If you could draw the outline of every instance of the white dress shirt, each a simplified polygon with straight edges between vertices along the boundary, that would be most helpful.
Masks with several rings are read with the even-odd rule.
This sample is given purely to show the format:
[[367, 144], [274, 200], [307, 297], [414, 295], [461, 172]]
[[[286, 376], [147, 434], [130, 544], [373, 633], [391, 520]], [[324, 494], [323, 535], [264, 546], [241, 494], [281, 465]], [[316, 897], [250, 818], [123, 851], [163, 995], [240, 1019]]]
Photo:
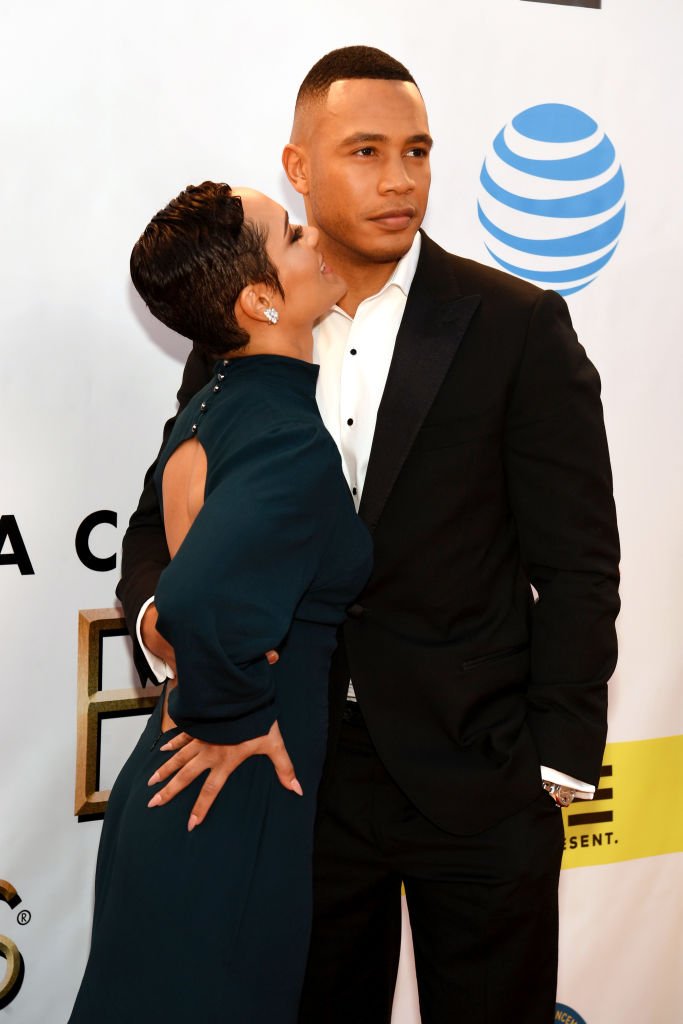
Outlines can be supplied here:
[[390, 278], [379, 292], [361, 302], [353, 318], [336, 306], [320, 323], [314, 334], [313, 360], [320, 365], [316, 396], [322, 419], [341, 452], [343, 469], [357, 508], [359, 507], [366, 475], [379, 406], [386, 382], [396, 339], [419, 258], [422, 237], [418, 233], [411, 248], [399, 262]]
[[[398, 263], [390, 278], [378, 293], [361, 301], [353, 318], [336, 305], [322, 320], [314, 331], [313, 361], [320, 365], [316, 397], [323, 422], [340, 450], [344, 473], [358, 511], [364, 486], [379, 406], [386, 382], [397, 336], [420, 254], [421, 236], [418, 232], [410, 249]], [[579, 797], [590, 799], [596, 788], [564, 774], [542, 766], [541, 773], [544, 780], [573, 788]], [[142, 606], [137, 625], [137, 636], [158, 681], [173, 677], [172, 670], [142, 645], [140, 635], [140, 621], [152, 597]], [[355, 701], [355, 693], [350, 682], [348, 697]]]

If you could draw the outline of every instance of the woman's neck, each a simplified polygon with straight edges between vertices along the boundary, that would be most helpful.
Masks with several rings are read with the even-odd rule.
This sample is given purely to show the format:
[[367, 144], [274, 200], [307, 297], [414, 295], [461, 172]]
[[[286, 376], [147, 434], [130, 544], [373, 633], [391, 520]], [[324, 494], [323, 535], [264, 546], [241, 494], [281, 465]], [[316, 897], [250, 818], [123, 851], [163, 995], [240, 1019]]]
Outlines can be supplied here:
[[251, 330], [249, 344], [238, 352], [230, 354], [230, 358], [236, 358], [244, 356], [267, 354], [285, 356], [312, 363], [313, 345], [313, 339], [312, 330], [309, 334], [299, 333], [290, 335], [285, 331], [280, 331], [280, 325], [268, 325], [262, 329]]

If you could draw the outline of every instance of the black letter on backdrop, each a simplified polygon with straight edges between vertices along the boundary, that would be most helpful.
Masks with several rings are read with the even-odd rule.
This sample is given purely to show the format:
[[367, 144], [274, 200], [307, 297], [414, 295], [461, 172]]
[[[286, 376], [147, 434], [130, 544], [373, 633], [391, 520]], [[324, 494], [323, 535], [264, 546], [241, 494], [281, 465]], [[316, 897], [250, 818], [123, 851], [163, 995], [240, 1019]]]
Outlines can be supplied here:
[[12, 550], [5, 554], [0, 554], [0, 565], [17, 564], [22, 575], [31, 575], [35, 573], [15, 517], [11, 515], [2, 515], [0, 519], [0, 553], [3, 548], [6, 540], [9, 540]]
[[90, 549], [89, 544], [90, 536], [94, 528], [101, 524], [106, 524], [117, 526], [117, 514], [109, 510], [99, 510], [86, 517], [79, 527], [76, 534], [75, 543], [77, 554], [81, 562], [88, 568], [94, 571], [104, 572], [116, 568], [116, 554], [103, 558], [95, 556]]

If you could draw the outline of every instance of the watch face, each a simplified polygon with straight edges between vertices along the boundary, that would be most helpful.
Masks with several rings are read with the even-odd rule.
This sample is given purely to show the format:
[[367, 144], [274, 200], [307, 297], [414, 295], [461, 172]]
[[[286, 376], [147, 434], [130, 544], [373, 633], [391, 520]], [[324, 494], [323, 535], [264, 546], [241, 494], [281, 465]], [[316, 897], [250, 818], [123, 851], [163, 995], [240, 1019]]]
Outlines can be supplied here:
[[575, 797], [575, 791], [569, 787], [561, 786], [558, 784], [544, 782], [543, 787], [558, 806], [566, 807], [571, 804]]

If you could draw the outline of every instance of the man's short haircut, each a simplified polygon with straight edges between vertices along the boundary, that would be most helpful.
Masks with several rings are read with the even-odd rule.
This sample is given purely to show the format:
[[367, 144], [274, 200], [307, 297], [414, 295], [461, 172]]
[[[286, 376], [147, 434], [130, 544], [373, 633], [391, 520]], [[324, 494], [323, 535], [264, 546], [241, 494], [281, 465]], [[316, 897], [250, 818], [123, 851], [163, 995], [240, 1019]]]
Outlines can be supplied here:
[[323, 99], [333, 82], [349, 79], [372, 79], [402, 81], [417, 84], [407, 68], [388, 54], [374, 47], [355, 45], [334, 50], [322, 57], [311, 69], [302, 82], [297, 97], [296, 106], [309, 99]]
[[230, 186], [207, 181], [197, 186], [189, 186], [152, 219], [131, 252], [130, 271], [134, 286], [154, 316], [171, 329], [192, 340], [207, 358], [223, 356], [248, 344], [249, 334], [237, 324], [234, 308], [240, 293], [249, 284], [263, 283], [284, 296], [277, 272], [266, 251], [266, 237], [257, 225], [245, 219], [240, 197], [233, 195]]

